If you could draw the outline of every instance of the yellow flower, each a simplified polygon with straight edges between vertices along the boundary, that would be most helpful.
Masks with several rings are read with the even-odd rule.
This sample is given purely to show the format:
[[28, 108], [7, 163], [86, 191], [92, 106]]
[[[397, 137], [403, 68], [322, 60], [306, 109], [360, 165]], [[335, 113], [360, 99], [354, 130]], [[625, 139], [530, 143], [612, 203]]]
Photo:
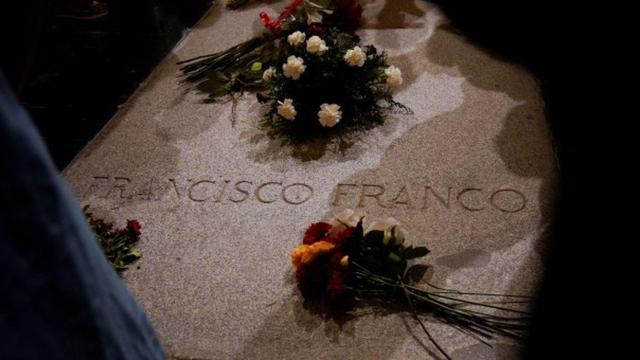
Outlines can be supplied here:
[[340, 261], [340, 265], [343, 267], [348, 267], [349, 263], [349, 257], [350, 256], [346, 255], [342, 257]]
[[330, 252], [335, 247], [333, 244], [326, 241], [319, 241], [311, 245], [300, 245], [293, 250], [292, 257], [292, 262], [294, 266], [298, 267], [301, 265], [307, 264], [312, 262], [319, 256], [326, 253]]

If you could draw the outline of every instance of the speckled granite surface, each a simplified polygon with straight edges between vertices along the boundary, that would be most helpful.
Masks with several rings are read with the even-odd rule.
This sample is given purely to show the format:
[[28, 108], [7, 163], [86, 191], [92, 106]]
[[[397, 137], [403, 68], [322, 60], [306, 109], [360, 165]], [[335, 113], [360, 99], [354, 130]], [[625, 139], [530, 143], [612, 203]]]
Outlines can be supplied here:
[[[240, 12], [228, 12], [218, 3], [165, 60], [103, 130], [63, 172], [81, 202], [118, 223], [134, 217], [140, 219], [144, 233], [140, 246], [144, 256], [126, 275], [126, 283], [149, 314], [170, 356], [181, 358], [214, 359], [225, 358], [331, 358], [420, 359], [433, 356], [416, 338], [424, 340], [416, 323], [406, 313], [376, 314], [368, 311], [342, 324], [322, 318], [302, 306], [295, 289], [289, 253], [299, 241], [306, 225], [345, 207], [362, 209], [373, 215], [394, 216], [405, 224], [410, 241], [428, 246], [433, 251], [426, 260], [435, 267], [429, 281], [451, 287], [476, 291], [532, 293], [540, 276], [546, 226], [551, 219], [556, 177], [550, 137], [544, 121], [543, 104], [534, 78], [520, 67], [501, 61], [466, 40], [447, 25], [438, 9], [419, 0], [371, 1], [366, 11], [367, 26], [360, 32], [364, 41], [388, 50], [391, 62], [403, 69], [405, 82], [396, 97], [415, 111], [414, 116], [392, 116], [385, 125], [364, 134], [341, 153], [336, 145], [319, 143], [297, 148], [283, 148], [265, 136], [257, 126], [258, 106], [250, 94], [239, 99], [232, 117], [232, 104], [203, 104], [201, 95], [191, 92], [178, 82], [176, 61], [223, 49], [259, 32], [258, 12], [268, 6], [275, 14], [282, 2], [251, 6]], [[433, 333], [455, 359], [508, 359], [516, 357], [517, 345], [500, 339], [493, 349], [435, 322], [428, 322]]]

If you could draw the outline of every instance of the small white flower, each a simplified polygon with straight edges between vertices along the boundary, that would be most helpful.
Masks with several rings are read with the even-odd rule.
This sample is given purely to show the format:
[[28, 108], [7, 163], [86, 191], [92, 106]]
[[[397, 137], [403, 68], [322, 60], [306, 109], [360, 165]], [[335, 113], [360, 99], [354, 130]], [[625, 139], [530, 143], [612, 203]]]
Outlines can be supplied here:
[[306, 38], [306, 34], [300, 31], [295, 31], [287, 37], [287, 39], [288, 43], [292, 46], [296, 46], [300, 45], [305, 42]]
[[364, 235], [372, 231], [383, 231], [384, 233], [383, 244], [388, 245], [393, 239], [393, 244], [400, 245], [404, 243], [405, 237], [403, 233], [399, 227], [399, 222], [395, 219], [390, 217], [383, 221], [370, 221], [365, 228]]
[[364, 216], [363, 212], [357, 212], [351, 209], [346, 209], [336, 214], [334, 218], [330, 223], [333, 228], [338, 228], [338, 230], [342, 230], [345, 226], [352, 227], [356, 227], [357, 225]]
[[340, 110], [340, 106], [336, 104], [325, 104], [320, 105], [320, 110], [318, 113], [318, 119], [320, 123], [323, 127], [332, 127], [336, 125], [340, 121], [342, 114]]
[[355, 67], [362, 67], [364, 64], [366, 59], [366, 55], [364, 51], [358, 46], [357, 46], [352, 49], [348, 50], [344, 56], [344, 59], [348, 65]]
[[291, 55], [293, 56], [288, 56], [287, 63], [282, 66], [283, 71], [285, 76], [295, 80], [299, 79], [301, 75], [306, 69], [306, 65], [304, 65], [304, 61], [302, 58]]
[[275, 74], [276, 73], [276, 69], [272, 66], [273, 67], [270, 67], [264, 71], [262, 77], [263, 81], [268, 82], [270, 81]]
[[403, 81], [402, 74], [400, 70], [400, 69], [395, 66], [390, 66], [384, 70], [384, 72], [386, 76], [386, 82], [388, 86], [392, 89], [397, 87], [401, 85]]
[[319, 37], [320, 36], [312, 36], [312, 37], [308, 39], [306, 43], [307, 45], [306, 49], [309, 53], [317, 55], [321, 55], [328, 50], [328, 47], [326, 46], [326, 42]]
[[286, 98], [285, 100], [281, 102], [279, 100], [277, 108], [277, 113], [284, 118], [288, 120], [294, 120], [297, 114], [297, 112], [293, 104], [293, 103], [292, 99]]

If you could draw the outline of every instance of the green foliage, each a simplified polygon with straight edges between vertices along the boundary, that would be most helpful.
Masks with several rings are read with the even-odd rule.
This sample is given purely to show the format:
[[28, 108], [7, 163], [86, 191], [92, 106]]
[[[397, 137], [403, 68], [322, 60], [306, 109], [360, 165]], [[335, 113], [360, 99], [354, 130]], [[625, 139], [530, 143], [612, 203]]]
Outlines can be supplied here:
[[[213, 101], [231, 94], [238, 92], [264, 90], [261, 67], [264, 62], [273, 61], [278, 49], [274, 47], [274, 37], [263, 35], [251, 39], [223, 51], [186, 60], [178, 63], [181, 67], [185, 81], [192, 82], [199, 91], [208, 94], [208, 100]], [[256, 64], [261, 64], [259, 69]]]
[[[393, 232], [386, 233], [380, 230], [372, 230], [363, 235], [363, 225], [361, 220], [356, 227], [354, 233], [353, 241], [349, 243], [348, 248], [346, 252], [351, 256], [352, 261], [368, 269], [374, 273], [394, 279], [400, 278], [404, 279], [408, 261], [414, 259], [426, 256], [430, 251], [425, 247], [404, 246], [403, 244], [399, 244]], [[385, 243], [385, 236], [392, 236]]]

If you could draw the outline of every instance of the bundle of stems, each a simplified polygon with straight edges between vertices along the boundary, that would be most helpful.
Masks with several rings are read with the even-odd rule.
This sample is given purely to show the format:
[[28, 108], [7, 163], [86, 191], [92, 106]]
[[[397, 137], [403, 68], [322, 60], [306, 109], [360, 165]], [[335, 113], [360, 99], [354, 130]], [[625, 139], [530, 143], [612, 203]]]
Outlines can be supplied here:
[[[350, 288], [360, 299], [395, 300], [399, 298], [406, 302], [414, 316], [430, 341], [446, 359], [451, 358], [430, 333], [421, 319], [421, 315], [430, 314], [441, 321], [487, 345], [492, 346], [486, 341], [498, 335], [520, 340], [524, 340], [530, 318], [528, 312], [514, 308], [514, 305], [531, 303], [532, 298], [528, 296], [465, 292], [443, 288], [427, 283], [428, 289], [422, 288], [411, 284], [399, 277], [395, 279], [382, 275], [374, 273], [358, 263], [352, 262], [353, 269], [353, 280]], [[477, 300], [491, 298], [499, 300]], [[503, 313], [499, 315], [494, 312]]]
[[260, 57], [264, 56], [261, 50], [274, 40], [266, 36], [258, 36], [220, 52], [201, 56], [179, 62], [178, 65], [183, 65], [180, 69], [185, 75], [187, 80], [191, 82], [197, 82], [202, 80], [209, 74], [216, 71], [227, 73], [243, 69]]

